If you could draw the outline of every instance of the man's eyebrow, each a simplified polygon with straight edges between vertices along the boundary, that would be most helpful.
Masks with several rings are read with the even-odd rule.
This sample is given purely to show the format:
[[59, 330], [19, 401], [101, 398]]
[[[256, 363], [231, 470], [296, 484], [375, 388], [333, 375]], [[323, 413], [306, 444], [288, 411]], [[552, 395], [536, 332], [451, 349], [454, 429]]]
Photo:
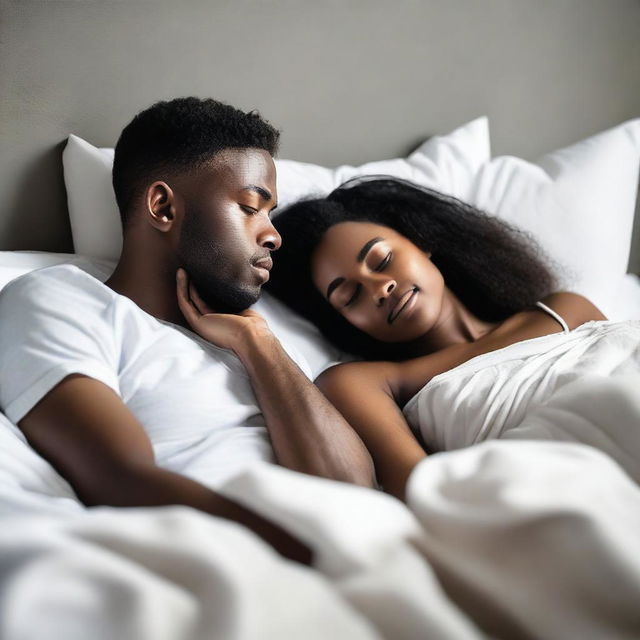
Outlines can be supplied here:
[[[359, 252], [356, 258], [356, 262], [363, 262], [366, 256], [373, 246], [379, 242], [384, 241], [384, 239], [380, 237], [375, 237], [365, 243], [365, 244]], [[331, 282], [328, 286], [326, 296], [328, 300], [333, 291], [345, 281], [345, 277], [338, 277]]]
[[272, 194], [268, 190], [263, 187], [256, 185], [252, 184], [246, 186], [241, 189], [244, 191], [252, 191], [256, 193], [261, 196], [265, 200], [272, 200], [273, 198]]
[[[243, 191], [252, 191], [258, 193], [262, 199], [269, 201], [273, 198], [272, 194], [266, 189], [257, 185], [252, 184], [242, 188]], [[274, 211], [278, 205], [276, 202], [272, 208], [271, 206], [270, 212]]]
[[379, 242], [384, 241], [384, 239], [380, 237], [375, 237], [368, 241], [362, 248], [358, 254], [356, 258], [357, 263], [363, 262], [366, 256], [371, 249], [375, 244]]

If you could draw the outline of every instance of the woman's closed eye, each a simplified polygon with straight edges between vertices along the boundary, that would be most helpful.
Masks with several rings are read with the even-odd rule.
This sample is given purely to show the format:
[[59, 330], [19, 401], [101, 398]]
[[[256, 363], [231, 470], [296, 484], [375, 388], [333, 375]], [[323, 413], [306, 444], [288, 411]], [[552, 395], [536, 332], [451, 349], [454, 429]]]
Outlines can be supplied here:
[[390, 263], [392, 259], [393, 255], [393, 252], [389, 252], [384, 258], [373, 270], [377, 272], [383, 271]]
[[250, 215], [256, 215], [258, 212], [258, 210], [254, 208], [247, 205], [239, 204], [240, 208], [246, 213]]
[[[376, 266], [370, 269], [375, 272], [380, 272], [384, 270], [390, 263], [393, 257], [393, 252], [390, 251]], [[362, 288], [362, 284], [357, 284], [354, 289], [352, 294], [343, 306], [346, 307], [350, 306], [357, 302]]]
[[347, 307], [355, 303], [357, 300], [359, 296], [362, 286], [359, 284], [357, 284], [352, 294], [345, 304], [342, 306]]

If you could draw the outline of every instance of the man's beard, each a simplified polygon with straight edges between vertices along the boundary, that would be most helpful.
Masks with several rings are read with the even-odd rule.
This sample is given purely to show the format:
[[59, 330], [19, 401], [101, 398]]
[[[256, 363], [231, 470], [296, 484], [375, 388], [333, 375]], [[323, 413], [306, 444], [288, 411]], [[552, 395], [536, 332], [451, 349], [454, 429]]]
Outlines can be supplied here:
[[183, 265], [191, 281], [195, 286], [202, 299], [211, 310], [220, 313], [227, 313], [236, 314], [252, 306], [258, 300], [261, 290], [257, 287], [247, 288], [228, 280], [223, 279], [206, 271], [211, 265], [206, 265], [202, 268], [183, 260]]
[[186, 271], [190, 281], [196, 288], [201, 298], [211, 310], [220, 313], [238, 313], [248, 308], [256, 302], [260, 295], [260, 287], [240, 283], [228, 272], [229, 256], [234, 254], [232, 246], [226, 248], [220, 243], [207, 239], [208, 233], [196, 208], [190, 207], [185, 216], [178, 249], [178, 262]]

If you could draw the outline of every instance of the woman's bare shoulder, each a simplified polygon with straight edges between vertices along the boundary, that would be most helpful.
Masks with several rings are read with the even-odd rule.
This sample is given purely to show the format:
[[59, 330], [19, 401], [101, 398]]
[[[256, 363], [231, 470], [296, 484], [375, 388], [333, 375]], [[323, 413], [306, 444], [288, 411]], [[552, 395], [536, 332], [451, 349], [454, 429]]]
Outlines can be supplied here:
[[331, 367], [322, 372], [315, 380], [316, 384], [323, 390], [336, 385], [344, 385], [356, 383], [378, 384], [382, 384], [386, 382], [391, 374], [397, 367], [397, 363], [384, 361], [357, 361], [337, 364]]
[[393, 397], [400, 407], [432, 378], [466, 361], [479, 353], [474, 342], [454, 345], [430, 354], [402, 361], [375, 361], [353, 362], [336, 365], [324, 371], [315, 381], [319, 388], [326, 394], [331, 396], [348, 393], [348, 389], [363, 388], [380, 390]]
[[606, 316], [589, 299], [582, 295], [574, 292], [566, 291], [559, 291], [545, 297], [542, 302], [551, 308], [561, 316], [567, 323], [571, 330], [587, 322], [594, 320], [607, 320]]

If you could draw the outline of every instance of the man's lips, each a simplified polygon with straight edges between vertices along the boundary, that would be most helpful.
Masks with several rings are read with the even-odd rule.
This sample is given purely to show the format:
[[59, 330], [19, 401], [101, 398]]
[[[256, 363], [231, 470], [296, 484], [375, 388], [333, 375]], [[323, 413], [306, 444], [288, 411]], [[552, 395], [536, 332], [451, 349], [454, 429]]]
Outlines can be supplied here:
[[270, 276], [270, 270], [272, 269], [273, 263], [271, 258], [267, 257], [252, 263], [252, 267], [259, 272], [262, 279], [263, 283], [268, 281]]
[[253, 262], [253, 266], [269, 271], [272, 269], [273, 263], [272, 259], [269, 257], [261, 259], [260, 260], [254, 263]]
[[393, 323], [396, 319], [414, 300], [418, 292], [418, 287], [414, 286], [402, 295], [392, 307], [388, 315], [387, 320], [388, 324]]

